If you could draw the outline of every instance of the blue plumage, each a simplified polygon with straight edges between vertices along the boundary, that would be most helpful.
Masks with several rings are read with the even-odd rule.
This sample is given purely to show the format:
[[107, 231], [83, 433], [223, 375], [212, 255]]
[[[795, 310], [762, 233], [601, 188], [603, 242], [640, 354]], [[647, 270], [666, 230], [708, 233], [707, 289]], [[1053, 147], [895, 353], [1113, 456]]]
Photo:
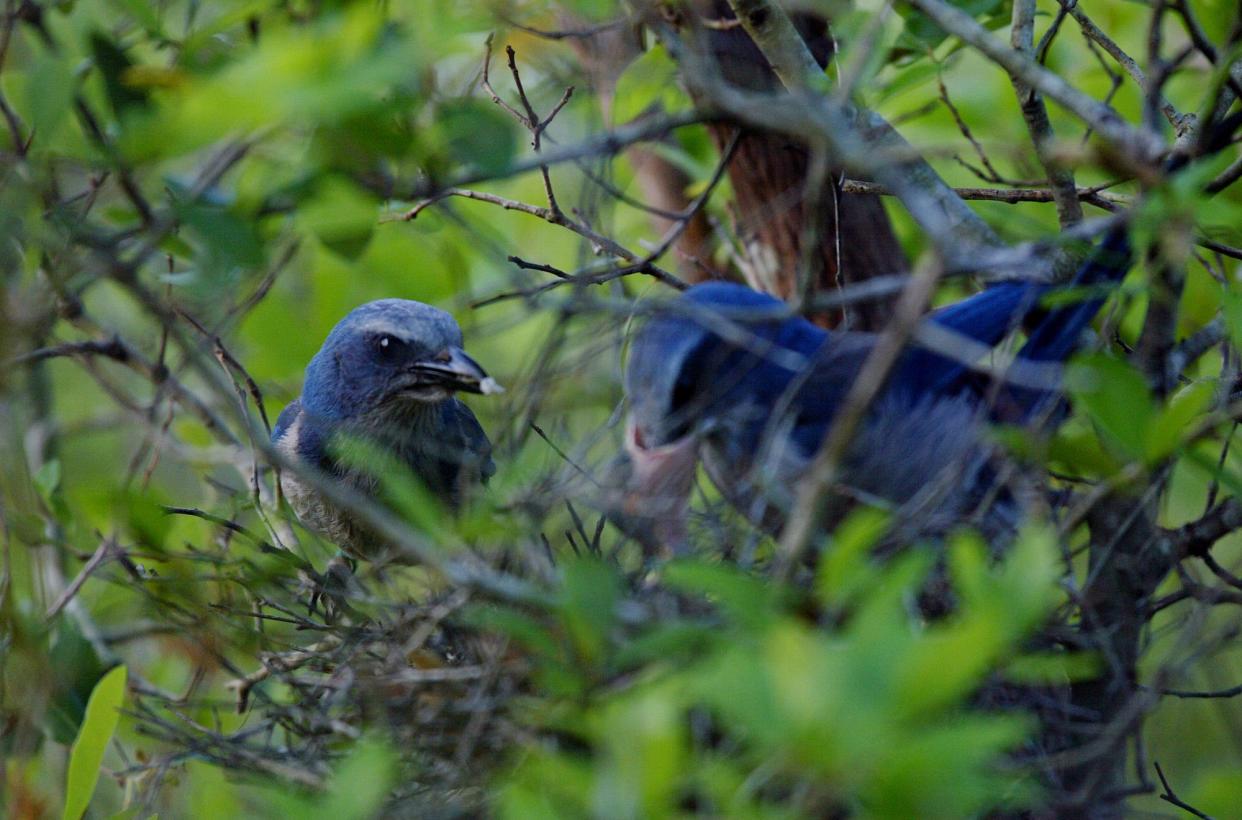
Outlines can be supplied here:
[[[873, 334], [824, 330], [800, 317], [791, 317], [781, 301], [732, 283], [699, 284], [659, 310], [635, 335], [626, 371], [626, 395], [631, 404], [626, 447], [633, 468], [626, 502], [633, 510], [635, 493], [652, 501], [657, 512], [684, 510], [684, 504], [669, 499], [669, 487], [689, 488], [687, 448], [699, 450], [710, 478], [732, 502], [752, 518], [776, 525], [793, 497], [793, 488], [822, 442], [876, 339]], [[996, 455], [985, 432], [989, 420], [1028, 421], [1047, 408], [1056, 386], [997, 385], [971, 366], [972, 360], [912, 344], [902, 355], [858, 429], [841, 470], [838, 495], [893, 506], [922, 533], [950, 526], [976, 513], [985, 530], [1011, 526], [1015, 515], [1008, 492], [989, 492], [996, 476]], [[1064, 362], [1104, 301], [1098, 294], [1048, 309], [1042, 302], [1058, 286], [1010, 281], [932, 313], [925, 321], [991, 350], [1019, 327], [1028, 333], [1016, 362], [1037, 365]], [[1108, 235], [1070, 285], [1095, 286], [1122, 278], [1129, 264], [1129, 251], [1123, 229]], [[673, 464], [683, 475], [669, 477]], [[660, 488], [654, 494], [640, 482]]]
[[[387, 298], [359, 306], [336, 325], [308, 366], [302, 395], [282, 411], [272, 435], [273, 444], [287, 456], [366, 496], [378, 496], [380, 482], [375, 472], [343, 464], [334, 459], [333, 438], [358, 437], [383, 448], [411, 471], [432, 493], [452, 508], [460, 504], [471, 487], [484, 482], [495, 472], [489, 440], [473, 413], [452, 394], [459, 391], [482, 393], [499, 392], [500, 388], [462, 349], [461, 329], [448, 313], [414, 301]], [[287, 473], [281, 482], [300, 520], [354, 556], [375, 558], [384, 546], [355, 516], [324, 498], [311, 484]]]

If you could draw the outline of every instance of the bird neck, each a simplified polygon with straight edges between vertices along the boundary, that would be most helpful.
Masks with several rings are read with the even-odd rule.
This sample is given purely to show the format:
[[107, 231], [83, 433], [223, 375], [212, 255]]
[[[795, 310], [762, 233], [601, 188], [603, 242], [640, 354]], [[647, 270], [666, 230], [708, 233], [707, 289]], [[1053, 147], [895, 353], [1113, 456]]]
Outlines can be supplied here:
[[347, 425], [361, 434], [394, 444], [417, 436], [417, 430], [434, 424], [441, 418], [445, 402], [452, 400], [448, 398], [437, 401], [399, 400], [386, 403], [357, 414], [347, 421]]
[[343, 417], [326, 415], [308, 411], [305, 423], [325, 442], [336, 434], [357, 436], [373, 441], [399, 453], [417, 449], [423, 430], [434, 427], [443, 414], [445, 403], [454, 400], [450, 397], [436, 402], [416, 401], [412, 400], [391, 402]]

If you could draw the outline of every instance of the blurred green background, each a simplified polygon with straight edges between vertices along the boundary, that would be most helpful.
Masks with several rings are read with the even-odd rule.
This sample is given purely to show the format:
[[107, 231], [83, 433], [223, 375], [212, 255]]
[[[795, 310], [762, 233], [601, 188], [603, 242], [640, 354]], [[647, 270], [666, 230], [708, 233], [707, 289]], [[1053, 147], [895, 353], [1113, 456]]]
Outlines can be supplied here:
[[[563, 533], [575, 526], [563, 500], [586, 492], [555, 448], [594, 471], [615, 451], [627, 304], [666, 291], [646, 276], [477, 306], [479, 302], [549, 281], [508, 261], [510, 254], [571, 271], [599, 260], [589, 242], [559, 226], [490, 204], [449, 198], [404, 221], [413, 192], [472, 177], [482, 191], [541, 206], [545, 189], [538, 173], [506, 173], [530, 154], [528, 133], [477, 87], [487, 38], [495, 36], [491, 83], [516, 105], [501, 47], [513, 45], [531, 101], [545, 114], [572, 83], [576, 94], [543, 137], [548, 151], [610, 128], [570, 46], [511, 26], [586, 26], [624, 13], [605, 0], [560, 3], [82, 0], [6, 2], [0, 83], [8, 127], [0, 130], [0, 362], [49, 345], [119, 336], [203, 397], [243, 444], [229, 447], [154, 380], [100, 357], [70, 357], [0, 370], [0, 507], [4, 565], [0, 595], [0, 805], [10, 818], [58, 815], [69, 795], [71, 745], [83, 727], [88, 697], [107, 669], [123, 661], [130, 680], [114, 741], [101, 740], [104, 774], [89, 796], [88, 817], [366, 816], [427, 811], [430, 804], [391, 802], [404, 785], [427, 781], [428, 761], [366, 712], [296, 761], [317, 776], [314, 784], [153, 735], [139, 700], [166, 693], [164, 717], [228, 736], [258, 722], [257, 712], [238, 715], [226, 683], [257, 668], [259, 652], [307, 646], [313, 638], [283, 623], [255, 630], [246, 609], [290, 593], [297, 567], [202, 519], [166, 515], [160, 505], [197, 508], [265, 532], [248, 490], [251, 453], [237, 405], [206, 342], [186, 323], [179, 338], [160, 327], [143, 295], [195, 316], [255, 378], [271, 420], [299, 392], [303, 369], [333, 324], [358, 303], [387, 296], [421, 300], [449, 309], [463, 325], [468, 350], [509, 392], [467, 399], [496, 445], [499, 470], [485, 503], [461, 524], [431, 514], [415, 528], [486, 554], [543, 550], [543, 534], [564, 562], [546, 611], [482, 607], [471, 616], [527, 652], [523, 685], [503, 754], [439, 806], [447, 816], [484, 805], [509, 816], [818, 816], [831, 804], [865, 817], [965, 816], [1039, 800], [1030, 772], [1004, 762], [1035, 731], [1027, 716], [970, 711], [971, 694], [995, 673], [1065, 680], [1079, 673], [1057, 658], [1027, 656], [1022, 642], [1065, 598], [1049, 533], [1035, 527], [1002, 566], [989, 568], [969, 538], [953, 547], [955, 577], [970, 593], [950, 623], [912, 626], [903, 596], [930, 569], [924, 555], [878, 570], [865, 561], [868, 521], [850, 521], [807, 599], [844, 613], [836, 629], [812, 629], [792, 601], [707, 557], [670, 572], [668, 582], [725, 613], [710, 625], [695, 611], [629, 623], [616, 602], [632, 590], [632, 547], [612, 561], [573, 558]], [[885, 114], [953, 185], [982, 185], [961, 161], [979, 164], [940, 97], [939, 80], [1001, 173], [1017, 180], [1039, 177], [1009, 80], [982, 58], [893, 14], [860, 89], [861, 101]], [[1146, 722], [1144, 756], [1161, 764], [1182, 798], [1219, 817], [1242, 816], [1242, 715], [1235, 700], [1163, 700]], [[1192, 604], [1168, 608], [1154, 623], [1143, 669], [1164, 685], [1203, 690], [1235, 685], [1240, 675], [1235, 612]], [[660, 238], [645, 214], [607, 196], [572, 162], [550, 171], [562, 207], [637, 254]], [[1172, 526], [1203, 508], [1219, 443], [1179, 454], [1162, 513]], [[1192, 261], [1178, 322], [1184, 334], [1201, 327], [1236, 296], [1236, 260], [1216, 258], [1225, 286]], [[1240, 195], [1233, 189], [1213, 199], [1170, 196], [1150, 220], [1186, 211], [1203, 234], [1237, 245]], [[1110, 76], [1075, 31], [1056, 40], [1046, 64], [1097, 98], [1109, 94]], [[1052, 205], [973, 204], [1007, 241], [1046, 237], [1058, 229]], [[1146, 49], [1148, 7], [1118, 0], [1093, 6], [1094, 19], [1135, 55]], [[717, 160], [704, 126], [688, 126], [660, 148], [702, 187]], [[685, 110], [689, 101], [667, 78], [623, 78], [617, 109], [628, 117], [654, 102]], [[1135, 272], [1109, 320], [1132, 341], [1145, 311], [1145, 271]], [[53, 618], [46, 614], [100, 544], [114, 540], [131, 554], [96, 571]], [[437, 586], [416, 569], [375, 582], [391, 602], [419, 602]], [[881, 5], [831, 7], [844, 54]], [[1170, 80], [1167, 96], [1194, 111], [1209, 78], [1193, 65]], [[584, 159], [584, 165], [641, 199], [625, 154]], [[1210, 36], [1223, 38], [1237, 9], [1193, 2]], [[885, 204], [912, 259], [928, 246], [900, 206]], [[334, 549], [301, 530], [297, 555], [321, 570]], [[1142, 92], [1125, 80], [1111, 103], [1136, 120]], [[1104, 182], [1113, 172], [1084, 151], [1078, 184]], [[1052, 106], [1053, 123], [1075, 151], [1082, 126]], [[1007, 3], [960, 4], [985, 21], [1008, 20]], [[1226, 494], [1238, 486], [1239, 457], [1231, 451], [1219, 476]], [[729, 225], [728, 181], [712, 196], [709, 213]], [[1090, 473], [1116, 467], [1087, 448], [1073, 466]], [[285, 682], [272, 681], [264, 705], [297, 700]], [[1210, 382], [1222, 368], [1213, 352], [1191, 374]], [[266, 742], [296, 748], [306, 740], [287, 727]], [[1146, 794], [1134, 806], [1171, 817], [1173, 809]], [[1237, 565], [1235, 542], [1215, 551], [1224, 566]], [[223, 157], [234, 159], [217, 181], [200, 184]], [[971, 286], [957, 282], [937, 297], [949, 302]], [[1039, 32], [1051, 21], [1052, 4], [1040, 4]], [[1069, 427], [1093, 438], [1086, 416]]]

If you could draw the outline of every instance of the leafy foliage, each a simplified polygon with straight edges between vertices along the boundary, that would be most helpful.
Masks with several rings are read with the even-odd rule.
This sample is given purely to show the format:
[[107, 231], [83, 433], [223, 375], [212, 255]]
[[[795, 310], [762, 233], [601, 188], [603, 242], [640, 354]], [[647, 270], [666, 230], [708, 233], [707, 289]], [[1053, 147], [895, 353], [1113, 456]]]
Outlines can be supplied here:
[[[1227, 693], [1237, 677], [1238, 538], [1191, 544], [1198, 526], [1242, 489], [1236, 425], [1242, 302], [1237, 279], [1239, 195], [1229, 151], [1171, 179], [1125, 164], [1062, 106], [1048, 106], [1056, 161], [1074, 172], [1085, 203], [1129, 210], [1140, 262], [1097, 326], [1099, 343], [1068, 371], [1069, 415], [1050, 440], [999, 428], [995, 439], [1049, 508], [1008, 544], [985, 544], [967, 526], [945, 543], [904, 543], [890, 510], [861, 507], [822, 536], [788, 583], [769, 576], [774, 543], [708, 488], [695, 500], [694, 557], [654, 562], [590, 506], [620, 442], [618, 367], [630, 323], [675, 275], [765, 276], [784, 262], [755, 238], [765, 220], [810, 212], [797, 185], [748, 210], [736, 180], [716, 172], [725, 131], [659, 33], [682, 22], [671, 7], [638, 25], [631, 4], [586, 0], [558, 3], [217, 0], [13, 2], [0, 20], [0, 552], [0, 812], [10, 817], [428, 815], [957, 817], [1062, 806], [1047, 774], [1049, 751], [1068, 744], [1048, 715], [1100, 680], [1133, 689], [1095, 753], [1141, 774], [1139, 808], [1159, 807], [1159, 783], [1145, 761], [1158, 758], [1181, 799], [1223, 817], [1242, 805], [1230, 698], [1157, 698], [1160, 692]], [[388, 295], [420, 299], [456, 313], [472, 354], [511, 391], [468, 399], [494, 441], [500, 470], [484, 497], [455, 514], [372, 446], [340, 441], [342, 460], [377, 472], [386, 509], [439, 566], [361, 566], [342, 580], [334, 546], [302, 528], [279, 498], [266, 425], [299, 392], [303, 369], [332, 325], [354, 304]], [[831, 78], [892, 122], [949, 184], [991, 193], [973, 207], [1007, 243], [1038, 240], [1041, 263], [1062, 248], [1042, 166], [1005, 73], [909, 3], [833, 9]], [[1057, 21], [1039, 63], [1145, 128], [1161, 128], [1162, 104], [1205, 116], [1237, 53], [1235, 8], [1197, 1], [1161, 8], [1165, 38], [1158, 101], [1116, 69], [1057, 6], [1040, 6], [1039, 35]], [[1150, 5], [1113, 1], [1088, 10], [1131, 55], [1150, 45]], [[1141, 612], [1130, 660], [1094, 643], [1095, 615]], [[952, 4], [1004, 39], [1014, 3], [973, 0]], [[937, 246], [894, 199], [887, 210], [911, 259]], [[1133, 520], [1153, 525], [1141, 549], [1112, 563]], [[978, 283], [947, 275], [935, 301], [956, 300]], [[675, 171], [668, 202], [650, 192], [653, 166]], [[928, 619], [921, 592], [948, 590], [949, 612]], [[738, 26], [719, 18], [695, 36], [742, 36]], [[798, 134], [778, 133], [773, 152], [792, 162]], [[514, 46], [513, 69], [491, 53], [490, 39]], [[692, 216], [702, 217], [704, 245], [687, 250]], [[755, 142], [741, 141], [736, 164], [756, 164]], [[485, 59], [500, 106], [479, 86]], [[1192, 40], [1196, 32], [1219, 44], [1214, 59]], [[866, 235], [834, 236], [836, 252]], [[1010, 204], [1015, 190], [1042, 201]]]
[[78, 734], [73, 743], [70, 756], [65, 794], [64, 818], [80, 818], [85, 811], [95, 790], [106, 748], [111, 741], [120, 718], [119, 710], [122, 705], [125, 693], [127, 672], [124, 666], [114, 668], [100, 679], [91, 693]]
[[[506, 816], [678, 816], [688, 808], [714, 816], [776, 816], [790, 810], [819, 813], [831, 806], [873, 816], [963, 816], [998, 806], [1016, 807], [1034, 797], [1027, 773], [1001, 764], [1031, 734], [1031, 722], [1021, 714], [984, 714], [968, 711], [969, 700], [995, 669], [1019, 658], [1022, 643], [1050, 612], [1058, 559], [1047, 533], [1028, 532], [1001, 565], [989, 570], [981, 543], [959, 538], [949, 550], [950, 575], [963, 596], [957, 612], [947, 621], [912, 626], [908, 619], [910, 591], [927, 581], [929, 554], [911, 554], [872, 574], [842, 612], [843, 600], [831, 594], [812, 601], [792, 601], [733, 568], [696, 562], [669, 565], [668, 583], [712, 602], [708, 614], [661, 621], [618, 643], [616, 623], [595, 622], [590, 646], [612, 645], [608, 653], [581, 653], [583, 624], [569, 605], [551, 625], [513, 630], [513, 639], [547, 650], [561, 634], [578, 663], [557, 666], [565, 676], [578, 669], [578, 705], [538, 714], [570, 742], [551, 740], [523, 758], [506, 780], [502, 805]], [[568, 569], [565, 585], [574, 590], [595, 574], [595, 589], [610, 585], [603, 567]], [[592, 690], [593, 676], [622, 674], [623, 684]], [[807, 607], [821, 615], [808, 623]]]

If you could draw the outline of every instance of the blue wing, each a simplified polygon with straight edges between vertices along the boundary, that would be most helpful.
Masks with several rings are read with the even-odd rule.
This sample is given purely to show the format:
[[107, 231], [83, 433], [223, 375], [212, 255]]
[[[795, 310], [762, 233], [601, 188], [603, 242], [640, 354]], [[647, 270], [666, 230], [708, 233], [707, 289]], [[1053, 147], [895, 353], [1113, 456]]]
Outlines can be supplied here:
[[[1071, 282], [1064, 287], [1022, 282], [1002, 283], [932, 314], [929, 320], [986, 345], [994, 346], [1019, 326], [1030, 327], [1027, 340], [1017, 353], [1019, 361], [1063, 362], [1076, 350], [1083, 332], [1098, 312], [1104, 301], [1104, 295], [1089, 292], [1084, 297], [1050, 309], [1044, 309], [1041, 304], [1047, 295], [1060, 291], [1069, 294], [1076, 289], [1095, 289], [1114, 283], [1124, 277], [1130, 265], [1130, 252], [1127, 234], [1123, 226], [1110, 232], [1079, 269]], [[916, 396], [934, 392], [953, 392], [960, 387], [969, 369], [963, 362], [917, 347], [907, 354], [894, 380]], [[1048, 391], [1015, 390], [1012, 396], [1027, 409], [1048, 396]]]
[[463, 470], [467, 470], [477, 473], [476, 480], [486, 483], [496, 470], [495, 464], [492, 458], [492, 446], [490, 441], [474, 413], [463, 403], [455, 398], [445, 402], [445, 414], [448, 418], [451, 434], [460, 449], [459, 467]]
[[472, 487], [485, 482], [495, 473], [491, 443], [472, 411], [456, 398], [450, 398], [440, 403], [439, 417], [417, 430], [419, 446], [410, 448], [405, 452], [405, 459], [412, 471], [422, 479], [433, 493], [454, 507], [461, 503]]
[[[1050, 310], [1031, 332], [1026, 343], [1019, 351], [1019, 357], [1035, 361], [1064, 361], [1073, 353], [1085, 328], [1092, 321], [1104, 302], [1104, 296], [1094, 295], [1069, 305]], [[1091, 288], [1114, 283], [1125, 277], [1131, 263], [1131, 251], [1126, 230], [1124, 225], [1110, 232], [1078, 271], [1070, 286], [1076, 288]]]
[[[788, 308], [776, 298], [737, 284], [709, 283], [691, 288], [682, 298], [745, 323], [750, 333], [813, 360], [811, 373], [796, 373], [783, 365], [736, 349], [711, 363], [714, 373], [727, 373], [740, 366], [745, 375], [731, 392], [731, 400], [755, 402], [770, 409], [787, 400], [794, 415], [793, 435], [806, 452], [814, 451], [875, 341], [871, 334], [825, 331], [803, 318], [786, 316]], [[1043, 311], [1041, 300], [1057, 287], [1029, 282], [1008, 282], [995, 285], [974, 296], [934, 312], [926, 319], [990, 348], [1020, 326], [1036, 321], [1018, 356], [1037, 361], [1062, 361], [1075, 350], [1082, 332], [1100, 308], [1104, 298], [1097, 296]], [[932, 394], [953, 395], [965, 389], [971, 369], [963, 361], [915, 346], [906, 351], [890, 379], [886, 392], [916, 402]], [[1070, 287], [1091, 287], [1120, 279], [1127, 271], [1130, 255], [1124, 228], [1111, 232], [1077, 273]], [[1051, 395], [1044, 391], [1014, 389], [1008, 397], [1021, 414], [1027, 414]], [[668, 322], [663, 334], [673, 339], [688, 335], [700, 340], [712, 334], [691, 320]], [[661, 372], [679, 366], [666, 356], [649, 356], [648, 368]], [[756, 418], [744, 433], [749, 444], [755, 443], [768, 419]], [[705, 359], [704, 346], [695, 344], [695, 354], [689, 358]], [[793, 384], [794, 396], [786, 396]]]
[[[973, 296], [930, 314], [928, 320], [989, 347], [995, 346], [1009, 333], [1022, 324], [1023, 319], [1038, 305], [1042, 295], [1047, 292], [1048, 286], [1033, 283], [1011, 282], [995, 285]], [[894, 376], [893, 385], [909, 391], [913, 397], [950, 390], [969, 370], [963, 361], [922, 348], [915, 347], [908, 351]]]
[[803, 318], [789, 315], [789, 306], [775, 297], [739, 284], [724, 282], [710, 282], [694, 286], [685, 292], [683, 300], [709, 308], [725, 317], [744, 323], [749, 331], [786, 349], [808, 356], [815, 354], [829, 337], [828, 332]]
[[283, 409], [279, 415], [271, 436], [271, 440], [273, 444], [278, 444], [283, 438], [291, 427], [298, 416], [301, 412], [301, 401], [300, 398], [291, 402]]

